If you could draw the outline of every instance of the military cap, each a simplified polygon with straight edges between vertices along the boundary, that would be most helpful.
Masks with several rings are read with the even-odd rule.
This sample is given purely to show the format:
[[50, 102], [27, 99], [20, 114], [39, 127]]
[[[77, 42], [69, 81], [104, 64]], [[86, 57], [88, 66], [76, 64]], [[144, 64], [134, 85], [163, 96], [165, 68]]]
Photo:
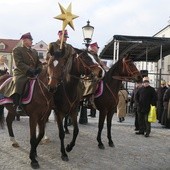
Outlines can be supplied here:
[[31, 36], [30, 32], [23, 34], [20, 39], [28, 39], [33, 40], [32, 36]]

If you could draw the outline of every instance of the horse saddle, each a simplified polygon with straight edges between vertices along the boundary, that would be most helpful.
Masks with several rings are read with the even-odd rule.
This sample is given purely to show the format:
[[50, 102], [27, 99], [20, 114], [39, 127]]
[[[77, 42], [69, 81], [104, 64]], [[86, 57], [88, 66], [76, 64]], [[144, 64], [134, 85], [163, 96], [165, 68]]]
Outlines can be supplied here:
[[[33, 91], [35, 83], [36, 80], [29, 80], [29, 81], [26, 85], [24, 90], [24, 94], [22, 96], [21, 102], [22, 104], [26, 104], [30, 103], [31, 99], [32, 99]], [[13, 103], [13, 99], [9, 97], [5, 97], [2, 93], [0, 96], [0, 105], [1, 105], [9, 103]], [[10, 77], [6, 79], [0, 87], [1, 88], [3, 87], [11, 81], [12, 81], [12, 77]]]

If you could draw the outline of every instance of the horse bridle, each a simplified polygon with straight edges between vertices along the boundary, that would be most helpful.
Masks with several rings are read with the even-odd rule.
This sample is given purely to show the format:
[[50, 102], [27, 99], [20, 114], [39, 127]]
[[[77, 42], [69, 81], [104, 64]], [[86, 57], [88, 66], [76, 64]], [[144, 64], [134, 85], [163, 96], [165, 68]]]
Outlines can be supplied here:
[[[77, 54], [76, 58], [78, 60], [78, 64], [80, 62], [83, 65], [83, 67], [85, 69], [85, 73], [87, 72], [86, 70], [89, 70], [92, 71], [92, 74], [93, 74], [92, 68], [97, 67], [100, 65], [97, 63], [90, 66], [88, 66], [80, 56], [83, 52], [80, 54], [79, 55]], [[81, 69], [78, 67], [79, 70]], [[79, 66], [79, 65], [78, 65]]]
[[125, 71], [125, 67], [126, 68], [128, 75], [128, 76], [112, 76], [113, 79], [117, 79], [123, 81], [127, 81], [131, 80], [131, 76], [129, 76], [134, 74], [139, 72], [136, 70], [137, 71], [132, 71], [131, 67], [129, 67], [127, 63], [131, 61], [131, 59], [125, 60], [124, 58], [122, 64], [123, 62], [123, 73]]

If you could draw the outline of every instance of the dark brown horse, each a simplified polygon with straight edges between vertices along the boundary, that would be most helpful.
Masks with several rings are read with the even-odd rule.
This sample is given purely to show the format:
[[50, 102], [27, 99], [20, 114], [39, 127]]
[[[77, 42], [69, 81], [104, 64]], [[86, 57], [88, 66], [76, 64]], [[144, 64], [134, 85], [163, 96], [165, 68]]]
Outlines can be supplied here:
[[[87, 51], [82, 51], [80, 54], [72, 58], [68, 61], [66, 65], [66, 69], [64, 72], [61, 84], [59, 85], [55, 94], [54, 97], [55, 106], [56, 106], [54, 110], [55, 112], [58, 125], [60, 141], [61, 141], [61, 157], [63, 161], [68, 161], [68, 156], [66, 152], [70, 152], [73, 148], [75, 145], [76, 140], [79, 130], [77, 122], [77, 108], [79, 105], [80, 100], [82, 97], [82, 93], [83, 91], [80, 79], [82, 75], [86, 75], [86, 76], [92, 73], [95, 78], [101, 79], [104, 74], [104, 70], [101, 67]], [[71, 141], [67, 146], [65, 150], [65, 146], [64, 142], [65, 134], [63, 126], [63, 118], [69, 114], [72, 120], [74, 129], [73, 130], [73, 136]]]
[[114, 147], [114, 144], [112, 140], [111, 131], [111, 126], [112, 118], [118, 102], [118, 92], [122, 83], [122, 81], [137, 81], [142, 79], [140, 72], [138, 70], [129, 56], [124, 56], [124, 57], [116, 62], [109, 70], [105, 75], [103, 79], [103, 91], [101, 95], [97, 97], [96, 97], [94, 101], [96, 106], [99, 111], [98, 133], [97, 136], [98, 146], [100, 149], [104, 149], [104, 144], [102, 143], [101, 136], [102, 131], [104, 124], [105, 119], [107, 116], [107, 132], [108, 142], [110, 147]]

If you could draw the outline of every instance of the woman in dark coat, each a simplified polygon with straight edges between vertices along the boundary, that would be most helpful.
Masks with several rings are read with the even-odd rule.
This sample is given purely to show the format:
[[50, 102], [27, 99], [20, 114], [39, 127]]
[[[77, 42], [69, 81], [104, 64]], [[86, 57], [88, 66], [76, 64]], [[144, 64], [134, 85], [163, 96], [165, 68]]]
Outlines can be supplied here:
[[161, 86], [158, 88], [157, 93], [157, 100], [158, 98], [157, 103], [157, 115], [158, 123], [161, 123], [162, 117], [164, 110], [163, 102], [163, 98], [165, 91], [169, 88], [166, 87], [166, 83], [163, 79], [161, 82]]
[[168, 87], [168, 88], [165, 93], [163, 98], [164, 110], [162, 117], [161, 124], [165, 126], [166, 128], [170, 128], [170, 82], [169, 80]]

